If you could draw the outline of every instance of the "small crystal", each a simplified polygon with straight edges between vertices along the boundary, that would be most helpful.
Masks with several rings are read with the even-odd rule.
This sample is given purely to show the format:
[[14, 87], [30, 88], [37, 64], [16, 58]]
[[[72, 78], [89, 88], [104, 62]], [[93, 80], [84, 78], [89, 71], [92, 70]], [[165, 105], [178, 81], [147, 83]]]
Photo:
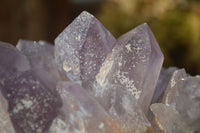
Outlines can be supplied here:
[[171, 67], [167, 69], [163, 68], [162, 69], [160, 73], [156, 88], [154, 94], [154, 95], [152, 99], [152, 103], [161, 102], [162, 100], [163, 95], [165, 90], [167, 87], [174, 72], [175, 71], [178, 69], [174, 67]]
[[16, 47], [27, 57], [30, 62], [30, 64], [32, 68], [42, 68], [51, 73], [56, 77], [57, 77], [59, 81], [59, 79], [67, 80], [65, 76], [61, 74], [58, 70], [57, 65], [54, 58], [54, 47], [53, 45], [43, 41], [35, 42], [36, 41], [23, 40], [19, 40]]
[[67, 77], [72, 80], [80, 82], [83, 81], [86, 85], [90, 83], [87, 83], [93, 81], [95, 76], [99, 70], [101, 65], [104, 60], [106, 56], [112, 49], [116, 41], [115, 39], [110, 33], [94, 16], [85, 11], [84, 11], [55, 39], [55, 57], [61, 71], [66, 73]]
[[187, 76], [187, 75], [184, 69], [182, 69], [174, 71], [172, 75], [171, 76], [170, 80], [165, 91], [162, 102], [167, 105], [169, 105], [169, 103], [171, 103], [174, 98], [175, 94], [175, 89], [173, 88], [176, 84], [178, 82], [182, 79], [186, 78]]
[[12, 74], [16, 72], [22, 72], [27, 70], [30, 69], [29, 61], [27, 59], [23, 54], [18, 51], [15, 47], [10, 44], [2, 42], [0, 42], [0, 82], [3, 82], [5, 77], [9, 74]]
[[154, 113], [155, 117], [155, 121], [157, 125], [160, 129], [161, 130], [165, 132], [163, 133], [193, 133], [193, 130], [189, 127], [188, 126], [184, 121], [181, 115], [175, 110], [170, 107], [165, 105], [161, 103], [154, 103], [156, 104], [152, 104], [151, 107], [150, 106], [152, 112]]

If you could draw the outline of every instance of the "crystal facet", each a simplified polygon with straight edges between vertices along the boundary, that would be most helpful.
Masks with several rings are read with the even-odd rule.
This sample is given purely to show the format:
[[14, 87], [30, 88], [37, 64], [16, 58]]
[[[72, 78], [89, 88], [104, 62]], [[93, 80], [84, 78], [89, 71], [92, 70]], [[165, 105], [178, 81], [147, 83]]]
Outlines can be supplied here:
[[152, 103], [161, 102], [162, 100], [163, 95], [165, 91], [165, 90], [167, 87], [174, 72], [175, 71], [178, 69], [174, 67], [171, 67], [167, 69], [163, 68], [162, 69], [160, 73], [156, 88], [152, 99]]
[[[174, 83], [176, 84], [172, 84], [171, 89], [170, 89], [166, 92], [166, 96], [164, 100], [165, 104], [178, 111], [179, 113], [184, 119], [187, 124], [197, 130], [197, 131], [200, 130], [200, 77], [184, 77], [186, 78], [182, 78], [177, 82]], [[173, 83], [172, 81], [171, 83]]]
[[[157, 43], [150, 29], [147, 24], [143, 24], [125, 34], [118, 39], [113, 49], [111, 54], [108, 55], [96, 78], [95, 86], [100, 86], [100, 88], [110, 88], [113, 86], [122, 86], [121, 88], [125, 89], [128, 91], [137, 99], [145, 113], [149, 110], [149, 106], [152, 99], [161, 68], [163, 61], [163, 56]], [[103, 93], [102, 91], [106, 89], [100, 89], [100, 91], [99, 87], [95, 90], [96, 96], [98, 92]]]
[[27, 70], [31, 68], [30, 67], [28, 59], [13, 46], [10, 44], [2, 42], [0, 42], [0, 82], [3, 82], [5, 77], [6, 77], [6, 75], [15, 73], [16, 72], [22, 72]]
[[93, 80], [106, 56], [112, 49], [116, 40], [94, 16], [85, 11], [84, 11], [55, 39], [55, 57], [61, 71], [61, 72], [65, 72], [68, 78], [72, 80], [80, 82], [82, 81], [86, 84], [89, 84], [86, 82], [93, 81]]
[[[17, 133], [42, 133], [48, 128], [55, 117], [56, 117], [58, 109], [61, 105], [61, 101], [58, 94], [55, 90], [55, 87], [53, 87], [51, 81], [45, 82], [43, 81], [47, 79], [43, 79], [37, 75], [38, 70], [33, 69], [35, 70], [26, 71], [22, 73], [18, 73], [15, 77], [12, 77], [6, 80], [5, 81], [2, 89], [2, 93], [8, 102], [9, 107], [8, 110], [12, 121], [14, 126]], [[50, 76], [45, 76], [48, 77]]]
[[59, 81], [60, 79], [64, 80], [67, 80], [67, 78], [62, 74], [58, 71], [57, 65], [54, 58], [54, 47], [53, 45], [43, 41], [35, 42], [36, 41], [23, 40], [19, 40], [16, 47], [27, 57], [30, 62], [31, 67], [34, 68], [42, 68], [51, 73], [56, 77], [57, 77]]
[[58, 84], [57, 88], [61, 96], [63, 101], [63, 105], [61, 111], [63, 112], [60, 114], [64, 115], [57, 119], [55, 124], [51, 126], [51, 130], [55, 129], [56, 126], [59, 127], [59, 123], [64, 123], [62, 124], [66, 127], [65, 132], [75, 133], [77, 132], [81, 132], [83, 131], [89, 133], [105, 133], [109, 132], [118, 133], [125, 133], [118, 123], [118, 122], [111, 118], [100, 105], [95, 99], [88, 94], [86, 90], [82, 88], [79, 84], [71, 82], [62, 82]]

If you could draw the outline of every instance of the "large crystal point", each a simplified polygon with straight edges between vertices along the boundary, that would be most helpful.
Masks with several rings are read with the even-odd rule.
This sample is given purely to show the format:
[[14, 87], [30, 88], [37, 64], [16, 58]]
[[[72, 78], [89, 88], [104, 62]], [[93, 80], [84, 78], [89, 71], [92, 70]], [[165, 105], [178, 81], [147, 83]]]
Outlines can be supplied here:
[[199, 129], [200, 131], [200, 77], [184, 77], [186, 78], [182, 78], [177, 82], [171, 82], [171, 89], [168, 89], [167, 93], [166, 91], [166, 96], [164, 100], [164, 103], [172, 108], [177, 110], [184, 119], [188, 125], [192, 127], [198, 131]]
[[[56, 116], [59, 108], [61, 105], [61, 100], [58, 94], [55, 89], [55, 83], [48, 79], [52, 77], [48, 75], [49, 73], [45, 76], [45, 72], [40, 71], [35, 69], [32, 70], [23, 72], [24, 73], [19, 73], [14, 77], [10, 77], [9, 79], [5, 80], [3, 87], [1, 88], [2, 92], [2, 93], [7, 100], [8, 102], [8, 110], [14, 127], [16, 131], [16, 133], [42, 133], [46, 131], [49, 127], [51, 123]], [[47, 79], [49, 80], [48, 82]]]
[[164, 131], [164, 133], [193, 133], [193, 129], [190, 128], [184, 121], [181, 115], [175, 110], [170, 107], [165, 105], [161, 103], [154, 103], [156, 104], [152, 104], [151, 107], [150, 106], [152, 112], [154, 113], [155, 117], [155, 122], [160, 130]]
[[63, 100], [62, 113], [60, 113], [65, 115], [60, 118], [56, 118], [52, 125], [50, 129], [50, 133], [54, 133], [60, 131], [68, 133], [80, 133], [84, 132], [91, 133], [125, 133], [122, 129], [121, 125], [116, 121], [110, 117], [95, 99], [89, 95], [85, 89], [84, 89], [78, 84], [71, 82], [60, 82], [57, 87], [58, 90]]
[[66, 73], [67, 77], [68, 77], [72, 80], [76, 81], [80, 81], [80, 80], [86, 83], [87, 85], [87, 81], [93, 81], [93, 80], [99, 69], [106, 56], [111, 50], [116, 40], [94, 16], [85, 11], [84, 11], [61, 33], [55, 40], [55, 57], [61, 71]]
[[12, 76], [15, 72], [22, 72], [27, 70], [30, 69], [29, 61], [28, 61], [26, 57], [19, 52], [15, 47], [10, 44], [2, 42], [0, 42], [0, 82], [3, 82], [5, 80], [5, 76], [9, 74], [9, 72]]
[[[114, 47], [112, 53], [108, 56], [100, 70], [100, 71], [96, 77], [96, 84], [102, 88], [109, 88], [114, 85], [115, 86], [121, 86], [121, 88], [125, 89], [131, 93], [139, 102], [142, 108], [145, 113], [149, 110], [149, 106], [151, 102], [159, 75], [163, 61], [163, 55], [154, 37], [152, 32], [146, 23], [139, 26], [120, 37]], [[100, 95], [96, 93], [103, 93], [103, 89], [95, 89], [95, 95]]]
[[12, 123], [10, 119], [10, 117], [8, 111], [7, 112], [8, 106], [7, 102], [1, 93], [1, 90], [0, 92], [0, 133], [15, 133]]
[[29, 59], [31, 67], [36, 68], [42, 68], [51, 73], [56, 77], [59, 79], [64, 79], [65, 76], [60, 74], [60, 73], [57, 68], [57, 65], [54, 58], [54, 47], [53, 45], [43, 41], [35, 42], [36, 41], [23, 40], [19, 40], [16, 47]]

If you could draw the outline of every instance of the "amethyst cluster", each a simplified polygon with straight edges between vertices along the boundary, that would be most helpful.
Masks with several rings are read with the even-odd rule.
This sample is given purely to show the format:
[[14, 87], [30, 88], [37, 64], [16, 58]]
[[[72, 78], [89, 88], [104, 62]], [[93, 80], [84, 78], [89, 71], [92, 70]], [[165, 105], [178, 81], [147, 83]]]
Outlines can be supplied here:
[[184, 69], [180, 69], [173, 67], [166, 69], [162, 67], [164, 57], [152, 32], [146, 23], [140, 25], [116, 39], [110, 33], [94, 16], [84, 10], [68, 27], [61, 32], [55, 40], [55, 46], [43, 41], [36, 42], [25, 40], [19, 40], [16, 47], [7, 43], [0, 42], [0, 133], [152, 133], [192, 133], [200, 131], [200, 76], [193, 77], [187, 74]]

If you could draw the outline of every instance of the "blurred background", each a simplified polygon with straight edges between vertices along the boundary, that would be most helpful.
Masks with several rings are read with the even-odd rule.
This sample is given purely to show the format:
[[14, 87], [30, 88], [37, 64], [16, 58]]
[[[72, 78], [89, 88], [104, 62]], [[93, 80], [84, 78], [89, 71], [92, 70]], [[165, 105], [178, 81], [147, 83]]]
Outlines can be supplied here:
[[147, 22], [154, 34], [165, 56], [164, 67], [172, 66], [176, 66], [180, 68], [186, 68], [187, 72], [193, 75], [200, 74], [200, 0], [57, 0], [0, 0], [0, 40], [15, 45], [19, 39], [26, 39], [39, 41], [40, 40], [45, 40], [52, 43], [58, 34], [76, 17], [84, 10], [86, 10], [96, 16], [103, 24], [116, 38], [142, 23]]

